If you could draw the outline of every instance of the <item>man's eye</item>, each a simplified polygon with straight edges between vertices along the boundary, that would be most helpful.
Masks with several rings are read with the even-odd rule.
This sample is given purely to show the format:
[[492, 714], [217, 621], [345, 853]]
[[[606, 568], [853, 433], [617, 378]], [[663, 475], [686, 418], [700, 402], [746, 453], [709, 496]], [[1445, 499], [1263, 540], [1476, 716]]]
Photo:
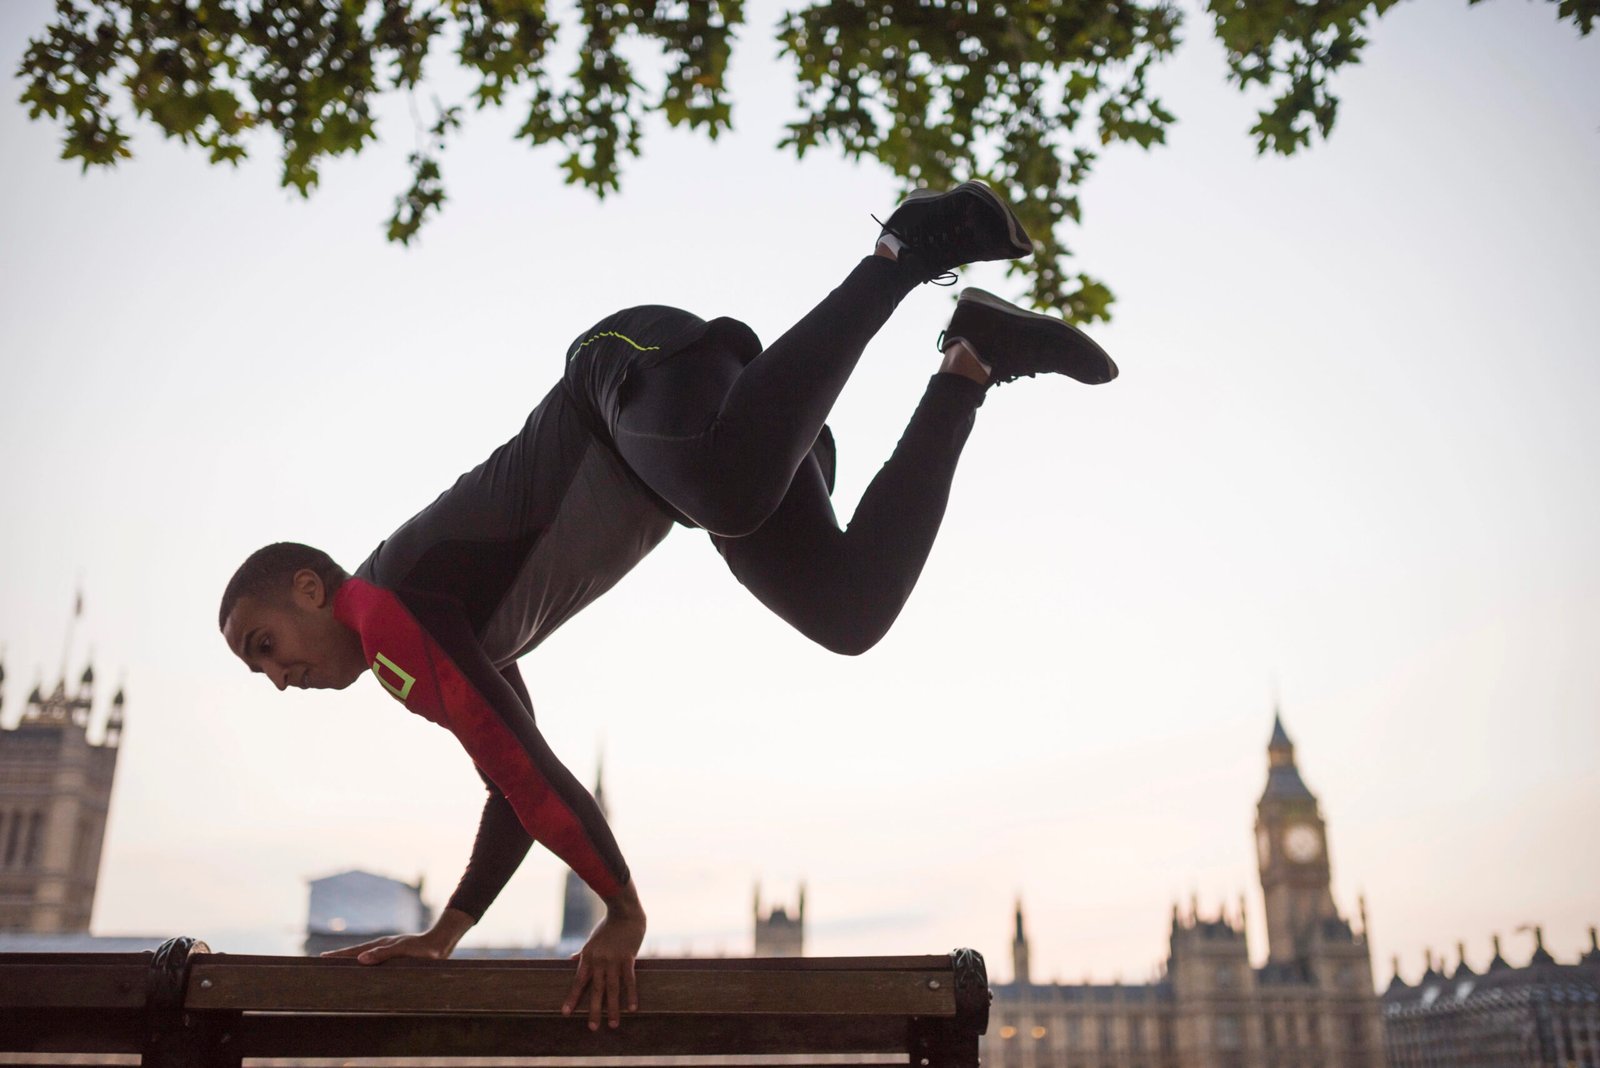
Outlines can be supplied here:
[[272, 643], [270, 639], [262, 639], [258, 644], [258, 653], [265, 655], [269, 655], [272, 648]]

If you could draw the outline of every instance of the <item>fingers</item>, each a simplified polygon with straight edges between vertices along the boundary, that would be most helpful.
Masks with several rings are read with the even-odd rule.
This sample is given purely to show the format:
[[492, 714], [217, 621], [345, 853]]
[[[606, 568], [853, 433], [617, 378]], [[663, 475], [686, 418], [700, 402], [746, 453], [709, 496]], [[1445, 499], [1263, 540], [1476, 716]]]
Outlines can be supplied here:
[[354, 946], [320, 952], [319, 956], [327, 958], [346, 957], [356, 956], [365, 948], [361, 946]]
[[636, 979], [632, 958], [610, 960], [593, 953], [578, 954], [578, 973], [561, 1009], [563, 1015], [573, 1015], [587, 999], [587, 1026], [592, 1031], [598, 1031], [603, 1018], [610, 1028], [619, 1028], [623, 1011], [636, 1011], [638, 1006]]
[[354, 957], [360, 959], [372, 951], [389, 943], [392, 939], [378, 939], [338, 949], [321, 952], [320, 956], [327, 957], [347, 958]]
[[591, 1031], [598, 1031], [602, 1013], [606, 982], [604, 975], [597, 975], [591, 983], [590, 990], [588, 1021], [588, 1026]]
[[574, 984], [563, 1004], [561, 1010], [564, 1015], [571, 1015], [578, 1003], [585, 986], [589, 980], [590, 970], [587, 960], [579, 953], [578, 958], [578, 969]]
[[616, 1028], [620, 1026], [621, 1003], [621, 968], [616, 965], [607, 970], [606, 981], [606, 1001], [609, 1006], [609, 1015], [608, 1020], [610, 1028]]
[[356, 959], [363, 964], [376, 964], [397, 955], [401, 955], [401, 950], [397, 945], [385, 944], [372, 947], [359, 954]]

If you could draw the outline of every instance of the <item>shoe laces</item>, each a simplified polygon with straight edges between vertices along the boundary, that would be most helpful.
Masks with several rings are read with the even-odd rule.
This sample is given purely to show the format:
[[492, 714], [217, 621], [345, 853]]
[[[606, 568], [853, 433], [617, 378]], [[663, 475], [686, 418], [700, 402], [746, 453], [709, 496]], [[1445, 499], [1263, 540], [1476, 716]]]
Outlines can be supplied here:
[[[890, 227], [872, 214], [873, 221], [879, 225], [882, 232], [890, 234], [899, 240], [903, 247], [901, 252], [910, 252], [920, 260], [926, 260], [925, 249], [945, 249], [954, 243], [956, 233], [954, 228], [938, 231], [925, 232], [919, 240], [914, 242], [908, 235], [899, 229]], [[927, 281], [939, 286], [946, 287], [954, 286], [959, 279], [953, 270], [946, 270], [930, 276]]]

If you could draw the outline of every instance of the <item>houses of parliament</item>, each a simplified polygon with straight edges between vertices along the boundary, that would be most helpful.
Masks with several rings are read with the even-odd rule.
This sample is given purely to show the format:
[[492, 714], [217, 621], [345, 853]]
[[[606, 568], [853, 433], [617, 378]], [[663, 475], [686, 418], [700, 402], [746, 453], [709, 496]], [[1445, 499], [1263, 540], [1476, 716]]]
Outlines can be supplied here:
[[1262, 967], [1251, 966], [1243, 915], [1206, 917], [1174, 908], [1170, 929], [1170, 950], [1160, 979], [1149, 984], [1039, 984], [1029, 974], [1029, 948], [1020, 904], [1016, 913], [1012, 983], [995, 985], [990, 1027], [984, 1041], [983, 1064], [995, 1068], [1386, 1068], [1385, 1035], [1365, 934], [1364, 906], [1359, 929], [1340, 913], [1332, 897], [1327, 829], [1317, 801], [1299, 773], [1292, 743], [1278, 717], [1269, 742], [1267, 783], [1256, 809], [1258, 861], [1267, 921], [1268, 959]]

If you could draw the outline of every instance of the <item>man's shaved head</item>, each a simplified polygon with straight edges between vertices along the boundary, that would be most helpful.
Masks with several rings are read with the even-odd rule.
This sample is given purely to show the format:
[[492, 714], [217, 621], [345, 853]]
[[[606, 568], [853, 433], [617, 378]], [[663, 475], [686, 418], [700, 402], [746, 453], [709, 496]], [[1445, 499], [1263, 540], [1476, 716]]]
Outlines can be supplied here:
[[315, 571], [331, 594], [348, 574], [323, 551], [304, 544], [292, 542], [279, 542], [265, 546], [251, 554], [236, 571], [224, 591], [219, 612], [219, 629], [224, 628], [228, 618], [241, 598], [250, 597], [265, 601], [275, 601], [289, 597], [294, 574], [303, 569]]

